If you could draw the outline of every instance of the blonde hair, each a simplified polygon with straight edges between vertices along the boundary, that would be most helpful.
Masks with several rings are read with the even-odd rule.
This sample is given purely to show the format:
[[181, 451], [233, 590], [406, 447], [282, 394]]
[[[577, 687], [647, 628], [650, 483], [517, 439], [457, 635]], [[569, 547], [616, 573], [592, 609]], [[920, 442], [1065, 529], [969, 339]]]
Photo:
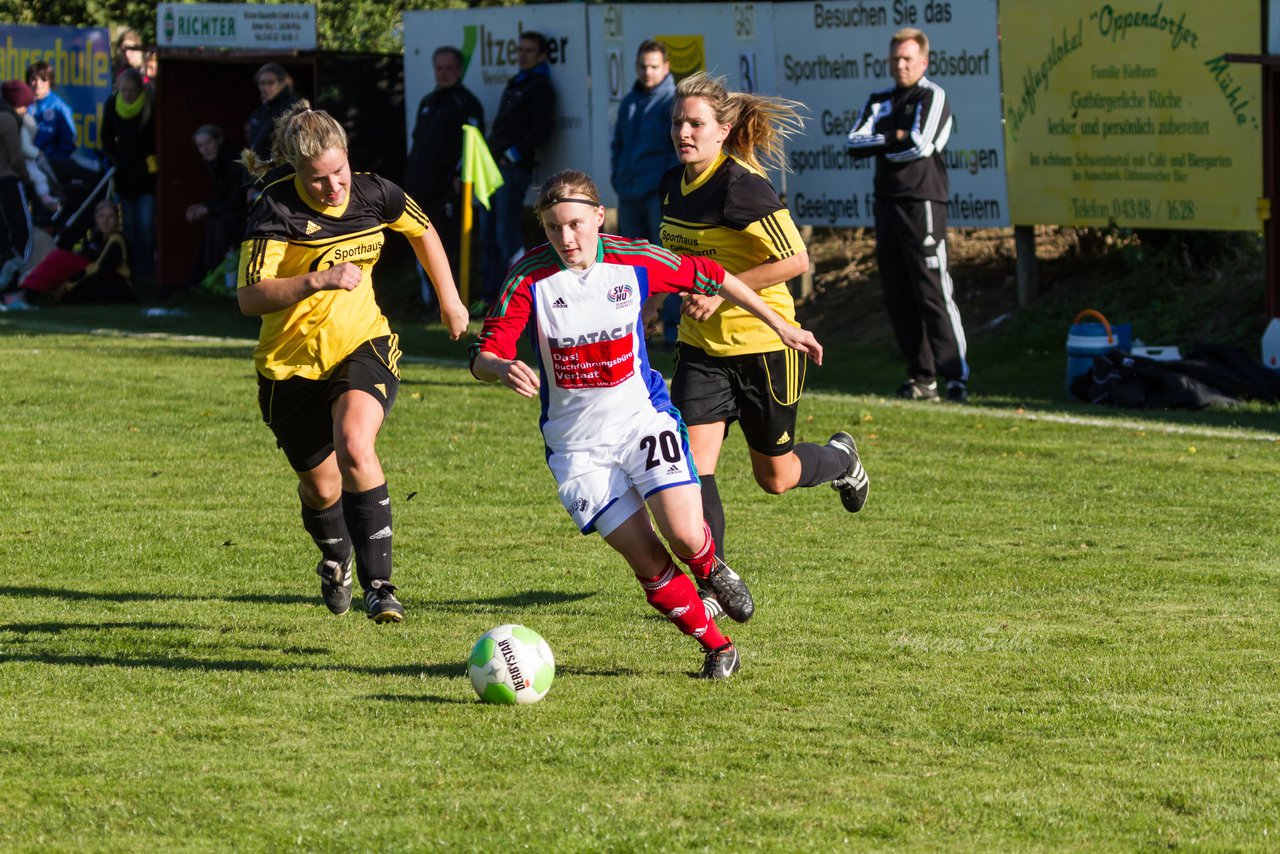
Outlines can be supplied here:
[[679, 81], [676, 88], [676, 99], [696, 97], [707, 101], [718, 123], [732, 125], [722, 147], [742, 163], [757, 171], [763, 172], [770, 168], [788, 172], [784, 149], [784, 141], [803, 130], [802, 103], [784, 98], [729, 91], [724, 77], [713, 77], [701, 71]]
[[923, 31], [915, 28], [902, 28], [895, 33], [891, 39], [890, 48], [891, 51], [899, 44], [906, 41], [915, 41], [919, 46], [923, 54], [928, 54], [929, 46], [928, 38]]
[[308, 101], [301, 98], [275, 120], [270, 159], [263, 162], [249, 147], [243, 150], [239, 161], [253, 177], [262, 177], [274, 166], [286, 163], [296, 168], [301, 162], [314, 160], [330, 149], [348, 150], [347, 136], [341, 124], [325, 111], [312, 109]]
[[598, 206], [602, 205], [598, 188], [593, 179], [586, 173], [575, 170], [563, 170], [549, 177], [543, 185], [537, 197], [534, 208], [540, 218], [544, 211], [562, 201], [589, 201]]

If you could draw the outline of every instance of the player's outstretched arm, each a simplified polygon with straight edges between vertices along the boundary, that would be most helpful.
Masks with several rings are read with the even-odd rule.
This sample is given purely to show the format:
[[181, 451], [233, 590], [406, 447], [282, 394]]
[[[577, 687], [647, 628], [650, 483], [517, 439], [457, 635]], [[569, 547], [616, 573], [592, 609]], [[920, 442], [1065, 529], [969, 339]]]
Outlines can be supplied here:
[[471, 366], [472, 373], [478, 379], [485, 382], [500, 382], [522, 396], [533, 397], [537, 395], [540, 385], [538, 373], [518, 359], [504, 359], [493, 353], [481, 351], [476, 356]]
[[409, 240], [416, 256], [431, 280], [441, 312], [442, 321], [452, 340], [458, 340], [466, 330], [470, 319], [469, 314], [459, 295], [445, 251], [435, 228], [431, 228], [418, 238]]
[[790, 324], [765, 303], [752, 288], [732, 274], [727, 272], [719, 294], [734, 304], [746, 310], [759, 319], [775, 332], [786, 346], [805, 354], [817, 365], [822, 365], [823, 348], [813, 335], [808, 331]]
[[323, 270], [313, 271], [301, 275], [284, 278], [267, 278], [241, 288], [236, 293], [241, 312], [248, 316], [260, 316], [284, 309], [312, 296], [322, 290], [354, 290], [362, 280], [361, 269], [351, 262], [344, 262]]

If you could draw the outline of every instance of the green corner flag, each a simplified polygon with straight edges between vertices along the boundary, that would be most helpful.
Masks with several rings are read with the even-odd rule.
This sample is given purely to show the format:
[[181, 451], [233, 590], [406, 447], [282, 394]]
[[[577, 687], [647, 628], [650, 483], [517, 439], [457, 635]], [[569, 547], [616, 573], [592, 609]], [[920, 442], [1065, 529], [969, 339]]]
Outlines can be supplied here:
[[463, 144], [462, 173], [461, 179], [464, 184], [472, 184], [474, 188], [474, 198], [488, 210], [490, 206], [490, 197], [504, 182], [499, 169], [480, 131], [474, 126], [468, 124], [463, 126], [464, 139]]

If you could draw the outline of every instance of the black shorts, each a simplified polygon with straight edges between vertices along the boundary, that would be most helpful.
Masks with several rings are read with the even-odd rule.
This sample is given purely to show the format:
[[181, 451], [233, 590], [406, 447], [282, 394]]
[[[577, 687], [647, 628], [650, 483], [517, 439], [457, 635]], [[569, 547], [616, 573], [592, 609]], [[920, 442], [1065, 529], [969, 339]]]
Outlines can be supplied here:
[[398, 392], [399, 378], [397, 367], [399, 351], [392, 337], [383, 336], [364, 343], [338, 365], [328, 378], [317, 380], [295, 377], [283, 380], [271, 380], [259, 374], [258, 398], [263, 420], [269, 426], [293, 469], [298, 472], [309, 471], [322, 463], [335, 450], [332, 405], [346, 391], [362, 390], [381, 402], [385, 414], [390, 412]]
[[751, 449], [765, 456], [782, 456], [793, 449], [797, 407], [803, 389], [806, 367], [805, 357], [796, 351], [788, 349], [760, 354], [718, 357], [709, 355], [699, 348], [681, 342], [677, 348], [675, 372], [671, 386], [672, 399], [688, 426], [714, 423], [739, 421], [746, 441]]

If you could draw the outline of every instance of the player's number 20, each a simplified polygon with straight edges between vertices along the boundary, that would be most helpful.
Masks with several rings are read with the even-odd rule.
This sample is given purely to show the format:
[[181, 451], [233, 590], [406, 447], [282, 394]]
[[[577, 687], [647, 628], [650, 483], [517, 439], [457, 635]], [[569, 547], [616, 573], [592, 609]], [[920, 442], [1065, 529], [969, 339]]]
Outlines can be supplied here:
[[[646, 470], [652, 469], [660, 465], [664, 459], [666, 463], [676, 463], [682, 459], [680, 444], [673, 431], [664, 431], [657, 435], [647, 435], [640, 440], [640, 444], [647, 454]], [[660, 451], [662, 460], [658, 460]]]

